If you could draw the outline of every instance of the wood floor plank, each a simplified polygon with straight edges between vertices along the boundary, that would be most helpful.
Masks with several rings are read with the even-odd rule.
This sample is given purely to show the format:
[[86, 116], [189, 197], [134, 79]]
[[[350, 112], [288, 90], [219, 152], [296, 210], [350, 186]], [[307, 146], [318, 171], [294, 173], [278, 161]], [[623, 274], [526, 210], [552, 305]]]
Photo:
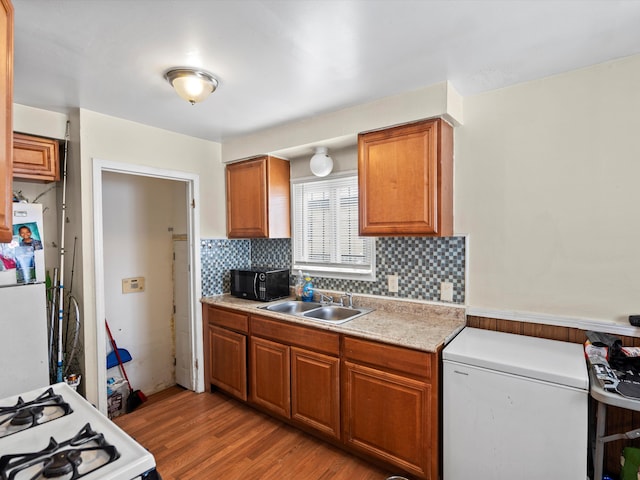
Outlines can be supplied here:
[[114, 422], [133, 437], [154, 455], [158, 469], [164, 480], [218, 479], [235, 480], [383, 480], [392, 474], [266, 415], [222, 394], [216, 393], [196, 394], [176, 386], [149, 397], [148, 401], [131, 413], [115, 418]]

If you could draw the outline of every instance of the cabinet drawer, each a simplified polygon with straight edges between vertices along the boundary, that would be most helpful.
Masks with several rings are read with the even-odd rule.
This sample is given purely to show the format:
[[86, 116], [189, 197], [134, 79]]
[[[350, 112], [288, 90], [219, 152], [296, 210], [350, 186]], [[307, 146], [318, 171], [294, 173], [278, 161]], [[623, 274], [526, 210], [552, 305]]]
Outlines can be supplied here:
[[207, 317], [206, 321], [210, 324], [221, 326], [243, 333], [248, 333], [248, 315], [246, 314], [217, 307], [208, 306], [207, 311]]
[[430, 379], [431, 375], [431, 371], [432, 353], [424, 352], [348, 337], [344, 337], [344, 355], [345, 359], [376, 366], [385, 369], [399, 372], [423, 379]]
[[279, 341], [286, 344], [298, 346], [337, 356], [339, 355], [340, 346], [339, 336], [337, 333], [329, 332], [323, 330], [304, 327], [290, 323], [280, 322], [262, 317], [251, 316], [251, 334]]

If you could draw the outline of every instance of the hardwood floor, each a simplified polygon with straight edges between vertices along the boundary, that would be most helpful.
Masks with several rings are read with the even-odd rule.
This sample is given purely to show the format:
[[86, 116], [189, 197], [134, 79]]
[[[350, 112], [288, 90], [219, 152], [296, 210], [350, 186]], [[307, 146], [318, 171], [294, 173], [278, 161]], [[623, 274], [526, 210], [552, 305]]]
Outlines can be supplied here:
[[262, 479], [267, 480], [384, 480], [393, 473], [378, 468], [219, 393], [207, 393], [197, 394], [175, 386], [165, 391], [150, 396], [148, 401], [131, 413], [118, 417], [114, 421], [154, 455], [158, 471], [165, 480], [211, 479], [240, 480]]

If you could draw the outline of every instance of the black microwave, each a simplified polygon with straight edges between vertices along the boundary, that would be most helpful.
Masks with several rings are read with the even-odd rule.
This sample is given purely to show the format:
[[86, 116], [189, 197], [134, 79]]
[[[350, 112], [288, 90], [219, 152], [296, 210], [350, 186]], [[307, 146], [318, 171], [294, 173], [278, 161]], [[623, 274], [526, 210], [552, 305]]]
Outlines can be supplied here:
[[236, 297], [261, 301], [270, 301], [289, 296], [290, 292], [289, 285], [289, 269], [284, 269], [254, 268], [255, 269], [243, 270], [235, 269], [231, 270], [230, 274], [231, 294]]

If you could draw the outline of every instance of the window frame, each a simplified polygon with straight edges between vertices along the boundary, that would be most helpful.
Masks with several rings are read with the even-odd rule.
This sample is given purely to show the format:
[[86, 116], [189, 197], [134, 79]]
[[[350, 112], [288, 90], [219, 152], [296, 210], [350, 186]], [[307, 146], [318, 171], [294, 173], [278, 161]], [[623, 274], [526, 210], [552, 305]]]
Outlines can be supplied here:
[[[355, 178], [355, 185], [357, 189], [357, 171], [348, 171], [334, 174], [328, 177], [304, 177], [291, 179], [291, 237], [292, 241], [291, 254], [292, 273], [297, 273], [299, 269], [312, 276], [350, 280], [369, 281], [376, 281], [376, 262], [375, 237], [357, 236], [369, 243], [369, 262], [363, 269], [356, 266], [349, 267], [348, 263], [343, 263], [341, 268], [337, 263], [328, 263], [307, 261], [296, 259], [296, 254], [300, 251], [296, 246], [302, 239], [302, 233], [298, 231], [300, 225], [297, 216], [301, 214], [298, 210], [299, 200], [296, 196], [296, 187], [303, 184], [338, 181], [348, 178]], [[335, 241], [332, 245], [332, 256], [336, 256], [336, 246]], [[360, 208], [358, 204], [356, 211]], [[334, 232], [334, 236], [339, 235]]]

